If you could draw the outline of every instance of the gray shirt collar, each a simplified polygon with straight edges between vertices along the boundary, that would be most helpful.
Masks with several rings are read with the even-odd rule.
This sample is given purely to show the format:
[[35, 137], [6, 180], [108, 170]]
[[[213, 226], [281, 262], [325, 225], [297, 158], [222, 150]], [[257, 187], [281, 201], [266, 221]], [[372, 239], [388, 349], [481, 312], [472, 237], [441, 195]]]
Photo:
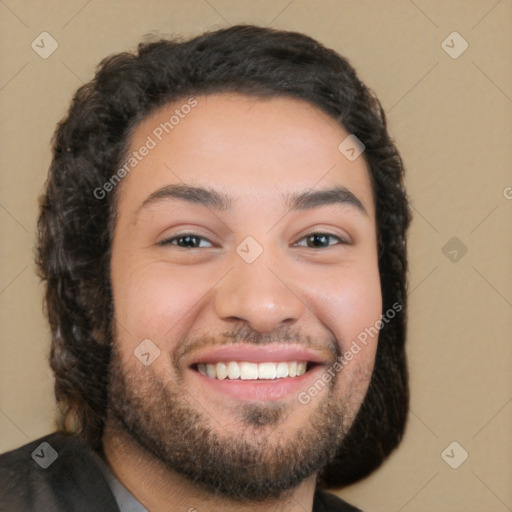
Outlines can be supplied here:
[[120, 512], [149, 512], [120, 482], [111, 471], [106, 463], [98, 454], [94, 453], [94, 457], [99, 467], [103, 473], [118, 505]]

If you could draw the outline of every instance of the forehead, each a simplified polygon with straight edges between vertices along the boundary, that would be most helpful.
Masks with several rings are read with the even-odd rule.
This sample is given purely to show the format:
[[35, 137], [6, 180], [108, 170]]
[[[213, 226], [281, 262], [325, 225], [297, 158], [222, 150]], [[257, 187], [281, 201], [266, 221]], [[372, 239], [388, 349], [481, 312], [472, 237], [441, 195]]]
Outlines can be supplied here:
[[161, 187], [178, 184], [205, 187], [219, 191], [231, 198], [234, 206], [259, 201], [263, 204], [285, 204], [290, 197], [311, 190], [341, 186], [345, 187], [361, 200], [370, 217], [374, 216], [373, 196], [367, 165], [362, 156], [350, 162], [338, 147], [350, 134], [325, 112], [305, 101], [287, 97], [260, 98], [236, 94], [221, 93], [184, 99], [161, 107], [137, 125], [132, 133], [127, 157], [137, 157], [131, 170], [123, 181], [120, 193], [120, 204], [136, 206]]

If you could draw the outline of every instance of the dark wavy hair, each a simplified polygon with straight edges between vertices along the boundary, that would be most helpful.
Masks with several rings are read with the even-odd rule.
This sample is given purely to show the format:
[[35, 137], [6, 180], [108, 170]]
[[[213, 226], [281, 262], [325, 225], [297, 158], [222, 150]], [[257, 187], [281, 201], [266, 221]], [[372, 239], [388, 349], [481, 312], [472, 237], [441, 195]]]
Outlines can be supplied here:
[[164, 39], [140, 44], [134, 53], [121, 53], [107, 57], [99, 64], [94, 79], [77, 90], [66, 118], [58, 124], [53, 140], [53, 156], [44, 192], [41, 197], [38, 224], [37, 262], [40, 275], [46, 284], [45, 306], [52, 332], [50, 363], [55, 376], [55, 395], [63, 410], [59, 427], [100, 452], [107, 405], [107, 376], [111, 350], [113, 307], [109, 270], [112, 235], [115, 223], [116, 191], [98, 199], [92, 192], [105, 184], [121, 166], [134, 127], [163, 104], [196, 95], [230, 92], [260, 97], [283, 96], [301, 99], [320, 108], [363, 142], [375, 198], [379, 249], [379, 265], [384, 313], [397, 303], [402, 306], [392, 321], [384, 323], [380, 332], [375, 364], [368, 391], [353, 425], [339, 449], [319, 476], [319, 485], [340, 487], [358, 480], [373, 471], [400, 442], [405, 426], [409, 401], [405, 351], [407, 262], [406, 257], [406, 232], [411, 218], [403, 183], [403, 162], [387, 131], [385, 114], [377, 98], [358, 78], [355, 71], [346, 59], [304, 34], [245, 25], [239, 25], [204, 34], [186, 41]]

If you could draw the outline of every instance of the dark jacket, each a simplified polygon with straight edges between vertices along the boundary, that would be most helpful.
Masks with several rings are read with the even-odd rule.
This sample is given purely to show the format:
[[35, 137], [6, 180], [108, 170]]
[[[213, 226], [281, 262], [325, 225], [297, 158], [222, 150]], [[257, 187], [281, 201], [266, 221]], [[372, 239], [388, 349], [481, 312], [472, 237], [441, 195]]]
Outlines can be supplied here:
[[[60, 433], [54, 433], [0, 456], [0, 512], [120, 512], [115, 499], [105, 478], [90, 449]], [[358, 512], [355, 508], [331, 494], [316, 490], [312, 512]]]

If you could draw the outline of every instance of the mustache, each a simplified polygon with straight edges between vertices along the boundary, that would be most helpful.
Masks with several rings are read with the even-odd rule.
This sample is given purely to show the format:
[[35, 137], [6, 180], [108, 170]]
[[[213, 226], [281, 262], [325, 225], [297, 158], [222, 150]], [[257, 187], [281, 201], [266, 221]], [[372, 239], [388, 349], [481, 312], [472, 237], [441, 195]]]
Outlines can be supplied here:
[[326, 336], [325, 339], [304, 334], [302, 330], [298, 328], [283, 327], [271, 333], [261, 333], [254, 330], [249, 325], [242, 325], [227, 331], [222, 332], [217, 335], [207, 334], [184, 340], [175, 354], [173, 358], [176, 362], [188, 354], [202, 349], [206, 347], [231, 346], [246, 344], [262, 345], [291, 343], [303, 345], [305, 347], [324, 351], [328, 349], [336, 361], [341, 355], [340, 345], [336, 341], [334, 336]]

